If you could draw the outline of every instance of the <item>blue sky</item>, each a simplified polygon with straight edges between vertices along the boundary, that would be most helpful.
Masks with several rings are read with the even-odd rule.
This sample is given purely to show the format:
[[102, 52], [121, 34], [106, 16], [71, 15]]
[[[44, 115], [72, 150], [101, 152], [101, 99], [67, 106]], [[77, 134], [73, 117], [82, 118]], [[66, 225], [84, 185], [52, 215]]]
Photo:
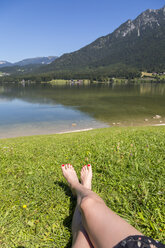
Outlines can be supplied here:
[[134, 19], [142, 12], [149, 8], [152, 9], [157, 9], [162, 8], [165, 4], [165, 0], [85, 0], [0, 0], [0, 29], [1, 33], [0, 46], [0, 60], [6, 60], [10, 62], [15, 62], [27, 58], [52, 55], [59, 56], [65, 53], [74, 51], [90, 43], [99, 37], [111, 33], [122, 23], [129, 19]]

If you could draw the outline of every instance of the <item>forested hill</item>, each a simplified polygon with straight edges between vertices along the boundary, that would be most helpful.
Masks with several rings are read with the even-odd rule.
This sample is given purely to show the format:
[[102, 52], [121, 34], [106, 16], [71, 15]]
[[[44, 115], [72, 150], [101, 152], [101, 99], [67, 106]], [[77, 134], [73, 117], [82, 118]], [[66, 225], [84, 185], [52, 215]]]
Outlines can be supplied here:
[[136, 68], [140, 70], [165, 70], [165, 5], [162, 9], [154, 10], [149, 9], [144, 12], [138, 16], [135, 20], [128, 20], [112, 33], [105, 36], [99, 38], [92, 43], [84, 47], [77, 51], [71, 53], [65, 54], [50, 64], [41, 68], [43, 72], [51, 71], [68, 70], [78, 70], [84, 68], [89, 70], [93, 68], [106, 67], [110, 68], [112, 66], [119, 63]]

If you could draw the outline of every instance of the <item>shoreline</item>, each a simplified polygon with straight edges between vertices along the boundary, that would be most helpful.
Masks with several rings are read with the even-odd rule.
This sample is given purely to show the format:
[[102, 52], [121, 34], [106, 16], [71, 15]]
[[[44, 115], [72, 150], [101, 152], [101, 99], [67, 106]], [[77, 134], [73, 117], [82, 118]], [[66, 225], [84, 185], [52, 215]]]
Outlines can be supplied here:
[[163, 124], [155, 124], [151, 126], [165, 126], [165, 123], [161, 123]]
[[15, 134], [17, 133], [13, 134], [6, 134], [2, 136], [0, 134], [0, 140], [5, 139], [26, 137], [34, 136], [47, 135], [63, 134], [72, 133], [81, 132], [90, 131], [96, 129], [102, 128], [104, 127], [100, 127], [96, 128], [90, 128], [80, 129], [60, 132], [48, 132], [42, 133], [44, 132], [39, 132], [34, 134], [33, 132], [33, 134], [31, 133], [21, 134], [23, 133], [18, 134], [20, 133]]
[[[45, 132], [47, 133], [39, 132], [34, 134], [30, 133], [26, 134], [7, 134], [1, 137], [0, 135], [0, 140], [5, 139], [26, 137], [35, 136], [46, 135], [67, 134], [71, 133], [84, 132], [98, 129], [103, 128], [108, 128], [106, 127], [99, 127], [97, 128], [87, 128], [83, 129], [71, 130], [59, 132]], [[154, 124], [142, 126], [142, 125], [140, 126], [138, 125], [133, 127], [151, 127], [165, 126], [165, 123], [160, 123], [162, 124]], [[116, 127], [132, 127], [134, 126], [119, 126], [115, 125], [117, 126], [109, 126], [109, 128]]]
[[96, 129], [99, 129], [97, 128], [89, 128], [85, 129], [81, 129], [69, 131], [59, 132], [54, 134], [63, 134], [70, 133], [81, 132], [88, 131]]

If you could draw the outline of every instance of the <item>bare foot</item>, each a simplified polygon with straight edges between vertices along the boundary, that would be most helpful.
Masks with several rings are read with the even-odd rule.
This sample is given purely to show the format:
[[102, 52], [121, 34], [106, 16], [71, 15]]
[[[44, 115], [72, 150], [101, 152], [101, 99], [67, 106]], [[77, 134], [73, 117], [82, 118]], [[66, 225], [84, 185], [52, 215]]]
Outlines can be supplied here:
[[74, 189], [73, 189], [77, 183], [78, 185], [79, 183], [79, 181], [76, 173], [73, 167], [71, 166], [73, 165], [67, 164], [64, 165], [64, 163], [61, 167], [63, 174], [70, 186], [72, 190], [72, 193], [75, 194]]
[[90, 164], [89, 163], [87, 167], [86, 165], [84, 166], [83, 167], [81, 171], [81, 182], [83, 186], [91, 190], [92, 173], [92, 168]]

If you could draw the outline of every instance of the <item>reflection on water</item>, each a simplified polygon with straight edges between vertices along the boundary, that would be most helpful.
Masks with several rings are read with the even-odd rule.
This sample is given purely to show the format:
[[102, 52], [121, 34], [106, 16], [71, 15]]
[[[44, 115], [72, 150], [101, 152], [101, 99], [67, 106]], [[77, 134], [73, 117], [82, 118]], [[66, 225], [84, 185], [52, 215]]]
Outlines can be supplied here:
[[4, 87], [2, 86], [0, 86], [0, 93], [3, 93], [4, 91]]
[[[27, 132], [34, 134], [72, 130], [86, 128], [100, 127], [108, 125], [144, 125], [164, 123], [165, 121], [165, 84], [155, 83], [150, 84], [146, 83], [145, 84], [133, 85], [102, 85], [104, 84], [89, 86], [65, 86], [61, 87], [57, 86], [52, 86], [44, 84], [19, 85], [11, 84], [4, 84], [0, 86], [0, 135], [10, 131], [17, 135], [22, 130], [21, 134]], [[157, 115], [160, 115], [160, 118], [152, 118]]]
[[21, 136], [41, 134], [45, 134], [63, 132], [96, 128], [106, 127], [108, 125], [96, 120], [89, 115], [80, 111], [76, 108], [68, 106], [65, 106], [56, 102], [54, 99], [49, 98], [49, 93], [52, 89], [48, 87], [50, 89], [44, 92], [44, 88], [30, 86], [25, 88], [19, 86], [10, 85], [1, 87], [0, 100], [0, 138]]
[[163, 95], [165, 96], [165, 84], [161, 84], [157, 83], [159, 84], [151, 83], [153, 84], [141, 84], [140, 87], [140, 95], [148, 95], [146, 94], [155, 95], [160, 95], [164, 96]]

